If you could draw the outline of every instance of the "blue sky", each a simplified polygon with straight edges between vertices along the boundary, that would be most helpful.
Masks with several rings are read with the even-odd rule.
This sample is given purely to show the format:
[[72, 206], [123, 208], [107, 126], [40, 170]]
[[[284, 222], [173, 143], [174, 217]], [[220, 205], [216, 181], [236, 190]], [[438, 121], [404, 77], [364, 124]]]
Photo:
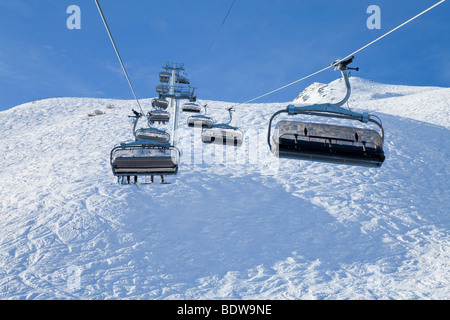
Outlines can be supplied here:
[[[284, 85], [322, 68], [352, 52], [437, 2], [437, 0], [345, 0], [237, 0], [211, 50], [206, 52], [233, 0], [100, 0], [102, 7], [138, 97], [142, 99], [156, 96], [155, 88], [159, 80], [157, 75], [166, 61], [183, 62], [192, 85], [196, 87], [198, 98], [234, 102], [243, 102]], [[26, 102], [53, 97], [83, 97], [133, 99], [93, 0], [0, 0], [0, 111]], [[450, 86], [450, 2], [447, 1], [358, 54], [353, 65], [361, 68], [353, 75], [385, 83], [416, 85]], [[340, 76], [332, 68], [322, 73], [254, 102], [289, 102], [312, 82], [330, 82]], [[71, 4], [81, 8], [81, 30], [69, 30], [65, 24], [70, 15], [66, 11]], [[367, 29], [366, 22], [370, 15], [366, 11], [369, 5], [378, 5], [381, 10], [381, 29]]]

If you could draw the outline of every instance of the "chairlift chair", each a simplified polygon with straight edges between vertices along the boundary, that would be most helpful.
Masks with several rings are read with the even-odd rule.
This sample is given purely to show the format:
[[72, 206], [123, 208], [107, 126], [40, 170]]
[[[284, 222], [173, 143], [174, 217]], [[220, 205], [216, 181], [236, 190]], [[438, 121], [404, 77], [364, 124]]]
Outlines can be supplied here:
[[[380, 167], [385, 159], [383, 147], [384, 137], [384, 132], [381, 122], [377, 116], [366, 113], [358, 113], [342, 107], [347, 101], [351, 91], [347, 70], [360, 70], [356, 68], [349, 68], [347, 64], [352, 63], [354, 56], [345, 60], [333, 63], [335, 70], [340, 70], [346, 85], [347, 93], [343, 100], [335, 104], [330, 103], [309, 105], [309, 106], [288, 105], [286, 109], [280, 110], [273, 114], [269, 122], [267, 141], [271, 152], [281, 158], [291, 158], [373, 167]], [[378, 126], [379, 132], [375, 130], [312, 122], [288, 121], [287, 120], [279, 121], [273, 135], [271, 137], [271, 129], [274, 118], [283, 113], [290, 115], [305, 115], [354, 120], [364, 123], [372, 123]]]
[[165, 143], [165, 144], [169, 143], [170, 139], [170, 135], [168, 132], [155, 128], [141, 128], [137, 130], [136, 130], [134, 135], [135, 135], [136, 142], [137, 141], [147, 140], [154, 141], [160, 143]]
[[[132, 109], [134, 116], [128, 116], [134, 118], [132, 131], [136, 142], [144, 141], [148, 141], [153, 142], [159, 145], [169, 146], [170, 137], [169, 133], [165, 131], [151, 126], [144, 128], [140, 128], [136, 130], [137, 123], [139, 119], [144, 115]], [[148, 124], [152, 124], [150, 112], [147, 116], [147, 120]]]
[[178, 149], [172, 146], [166, 147], [142, 142], [138, 144], [120, 144], [113, 148], [110, 154], [110, 159], [113, 175], [118, 176], [134, 176], [173, 175], [177, 174], [179, 162], [180, 153]]
[[188, 84], [186, 85], [190, 84], [190, 82], [188, 78], [182, 75], [177, 74], [175, 82], [179, 84]]
[[208, 127], [209, 127], [214, 124], [214, 120], [210, 117], [206, 116], [207, 112], [207, 104], [203, 105], [203, 106], [205, 110], [204, 114], [190, 116], [187, 121], [187, 125], [190, 127], [194, 127], [198, 126], [203, 128]]
[[138, 119], [144, 115], [132, 110], [135, 114], [133, 124], [133, 133], [135, 137], [135, 141], [122, 142], [115, 146], [110, 153], [110, 162], [113, 174], [118, 177], [127, 177], [134, 176], [137, 182], [137, 176], [154, 175], [160, 175], [162, 179], [166, 175], [173, 175], [177, 174], [178, 168], [180, 161], [180, 151], [169, 143], [170, 138], [169, 134], [161, 130], [154, 128], [143, 128], [135, 130]]
[[185, 112], [199, 113], [201, 110], [201, 106], [198, 104], [194, 102], [187, 102], [182, 105], [182, 111]]
[[161, 97], [152, 99], [152, 107], [159, 109], [164, 109], [164, 110], [168, 108], [169, 102], [164, 98], [159, 98]]
[[159, 73], [159, 78], [161, 83], [168, 83], [170, 79], [171, 73], [167, 71], [164, 71]]
[[230, 125], [232, 118], [232, 114], [233, 108], [228, 108], [229, 114], [229, 121], [226, 123], [215, 123], [208, 125], [203, 129], [202, 134], [202, 141], [205, 143], [213, 143], [226, 145], [241, 146], [243, 141], [243, 132], [238, 128]]
[[160, 94], [165, 94], [169, 93], [169, 85], [160, 84], [156, 86], [156, 92]]
[[156, 122], [160, 124], [166, 124], [170, 119], [170, 114], [168, 111], [160, 110], [154, 109], [156, 110], [149, 111], [148, 114], [148, 120], [150, 124], [154, 124]]

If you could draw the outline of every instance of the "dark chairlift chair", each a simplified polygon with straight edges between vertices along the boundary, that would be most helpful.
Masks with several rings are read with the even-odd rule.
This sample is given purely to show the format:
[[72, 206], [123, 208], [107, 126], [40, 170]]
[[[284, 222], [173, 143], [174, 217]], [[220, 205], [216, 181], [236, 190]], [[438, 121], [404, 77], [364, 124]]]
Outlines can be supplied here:
[[[384, 140], [384, 132], [381, 122], [377, 116], [366, 113], [358, 113], [341, 107], [348, 101], [351, 90], [346, 70], [358, 70], [358, 68], [349, 68], [348, 64], [353, 61], [353, 56], [344, 61], [334, 62], [335, 70], [340, 70], [346, 85], [347, 93], [343, 100], [335, 104], [328, 103], [305, 106], [288, 105], [286, 109], [278, 111], [270, 118], [267, 139], [269, 147], [272, 153], [283, 158], [291, 158], [374, 167], [380, 167], [385, 159], [383, 146]], [[279, 122], [273, 135], [271, 137], [271, 129], [274, 118], [281, 113], [286, 113], [290, 115], [305, 115], [354, 120], [364, 123], [373, 123], [378, 126], [380, 132], [370, 129], [327, 124], [284, 120]]]

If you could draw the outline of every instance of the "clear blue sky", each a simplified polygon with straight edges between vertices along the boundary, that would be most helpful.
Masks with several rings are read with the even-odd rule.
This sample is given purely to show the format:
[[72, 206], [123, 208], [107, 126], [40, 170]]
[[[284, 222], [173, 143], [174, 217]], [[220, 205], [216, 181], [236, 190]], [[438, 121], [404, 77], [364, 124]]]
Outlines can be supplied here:
[[[284, 85], [320, 69], [352, 52], [437, 2], [437, 0], [345, 0], [237, 0], [211, 50], [204, 56], [233, 0], [100, 0], [101, 4], [137, 94], [140, 99], [156, 96], [155, 87], [158, 83], [158, 73], [166, 61], [183, 62], [192, 85], [197, 87], [197, 98], [235, 102], [243, 102]], [[54, 97], [84, 97], [133, 99], [93, 0], [0, 0], [0, 110], [35, 100]], [[358, 54], [353, 65], [361, 68], [357, 76], [387, 83], [413, 85], [450, 86], [450, 1], [447, 1], [396, 32]], [[255, 102], [289, 102], [312, 82], [329, 82], [340, 76], [336, 71], [329, 70]], [[66, 26], [69, 5], [78, 5], [81, 10], [81, 30], [69, 30]], [[367, 29], [366, 22], [370, 15], [365, 12], [369, 5], [378, 5], [381, 10], [381, 29]]]

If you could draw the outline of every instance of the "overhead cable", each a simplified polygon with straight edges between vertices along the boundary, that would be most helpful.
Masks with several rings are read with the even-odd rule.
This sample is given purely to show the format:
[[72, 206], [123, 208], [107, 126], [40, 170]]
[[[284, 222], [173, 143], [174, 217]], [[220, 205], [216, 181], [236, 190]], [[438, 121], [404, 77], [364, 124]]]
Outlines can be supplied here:
[[97, 7], [102, 19], [108, 34], [117, 56], [118, 59], [121, 65], [123, 71], [127, 80], [131, 90], [138, 105], [142, 113], [144, 113], [144, 112], [138, 99], [127, 72], [116, 45], [107, 22], [100, 5], [98, 0], [95, 0]]
[[206, 57], [214, 44], [224, 24], [234, 5], [236, 0], [233, 0], [233, 1], [230, 6], [224, 18], [215, 35], [206, 52], [205, 57]]
[[385, 37], [395, 31], [409, 23], [427, 12], [446, 1], [447, 0], [441, 0], [432, 6], [421, 12], [415, 16], [394, 28], [376, 39], [367, 44], [343, 58], [338, 60], [330, 65], [308, 75], [276, 89], [261, 95], [257, 97], [235, 105], [237, 106], [251, 102], [271, 94], [281, 90], [294, 84], [313, 76], [326, 70], [330, 68], [340, 61], [345, 60], [350, 57], [366, 48]]

